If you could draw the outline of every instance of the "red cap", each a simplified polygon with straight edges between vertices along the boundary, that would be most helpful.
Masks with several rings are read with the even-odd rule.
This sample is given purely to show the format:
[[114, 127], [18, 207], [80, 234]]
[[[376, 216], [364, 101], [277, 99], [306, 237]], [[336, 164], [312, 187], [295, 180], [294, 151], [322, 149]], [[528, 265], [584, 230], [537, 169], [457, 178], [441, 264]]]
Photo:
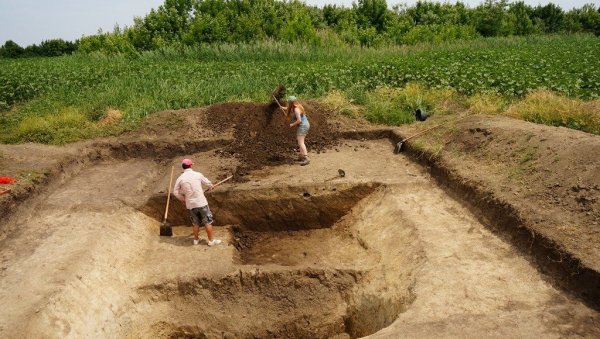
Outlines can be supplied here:
[[193, 163], [191, 159], [183, 159], [182, 164], [183, 165], [189, 166], [193, 165]]

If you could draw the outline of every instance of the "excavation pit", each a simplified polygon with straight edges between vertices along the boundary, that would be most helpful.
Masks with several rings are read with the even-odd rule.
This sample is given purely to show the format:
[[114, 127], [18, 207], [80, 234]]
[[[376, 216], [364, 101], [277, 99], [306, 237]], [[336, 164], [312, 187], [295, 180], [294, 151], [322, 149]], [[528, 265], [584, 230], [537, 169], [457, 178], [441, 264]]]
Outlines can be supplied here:
[[[220, 276], [195, 275], [188, 273], [184, 279], [180, 277], [141, 287], [138, 292], [149, 305], [139, 307], [149, 312], [142, 317], [152, 324], [148, 330], [160, 337], [213, 337], [220, 336], [273, 338], [277, 337], [300, 338], [354, 338], [371, 334], [391, 324], [414, 299], [410, 287], [414, 282], [414, 272], [420, 259], [420, 250], [413, 227], [396, 229], [389, 235], [381, 233], [388, 231], [378, 225], [387, 225], [400, 218], [395, 209], [396, 201], [388, 192], [390, 188], [382, 183], [329, 183], [296, 187], [277, 187], [270, 189], [242, 189], [211, 192], [208, 201], [216, 217], [216, 231], [227, 232], [229, 246], [216, 249], [201, 246], [202, 262], [209, 263], [219, 250], [227, 249], [236, 271]], [[165, 198], [158, 195], [151, 198], [144, 208], [147, 214]], [[173, 224], [186, 221], [187, 211], [174, 212]], [[390, 211], [374, 218], [368, 217], [376, 208], [385, 211], [387, 205]], [[390, 275], [398, 277], [392, 284], [381, 277]], [[394, 251], [381, 252], [393, 243], [397, 247]]]
[[357, 239], [348, 234], [344, 234], [342, 230], [321, 229], [294, 231], [266, 232], [244, 231], [238, 227], [233, 227], [232, 232], [233, 244], [238, 251], [239, 256], [237, 262], [244, 265], [266, 265], [271, 264], [285, 266], [304, 266], [319, 267], [323, 265], [350, 267], [358, 259], [367, 256], [366, 249], [362, 247]]
[[[154, 334], [160, 337], [195, 338], [215, 337], [298, 338], [324, 338], [346, 333], [348, 323], [352, 322], [351, 317], [348, 313], [348, 304], [353, 290], [362, 278], [364, 272], [349, 270], [315, 270], [269, 271], [252, 270], [254, 271], [241, 271], [237, 274], [217, 279], [199, 279], [144, 287], [139, 291], [140, 295], [150, 299], [153, 309], [171, 309], [170, 322], [158, 318], [152, 327]], [[200, 324], [198, 318], [203, 320]]]
[[[268, 232], [293, 231], [329, 228], [348, 212], [359, 201], [374, 191], [381, 183], [358, 183], [354, 184], [346, 183], [325, 183], [321, 185], [301, 186], [288, 186], [265, 189], [217, 190], [207, 194], [209, 206], [215, 218], [213, 226], [236, 225], [243, 231]], [[155, 194], [149, 198], [147, 202], [140, 210], [146, 214], [162, 222], [166, 200], [166, 194]], [[189, 213], [185, 208], [184, 204], [172, 198], [168, 220], [173, 225], [190, 225]]]

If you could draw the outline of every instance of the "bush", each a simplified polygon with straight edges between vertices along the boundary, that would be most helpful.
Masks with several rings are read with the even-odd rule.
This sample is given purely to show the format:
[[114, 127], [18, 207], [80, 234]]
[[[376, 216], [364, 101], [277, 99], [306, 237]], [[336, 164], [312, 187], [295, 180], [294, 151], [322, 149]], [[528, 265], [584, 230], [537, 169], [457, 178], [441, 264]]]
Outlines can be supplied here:
[[62, 144], [78, 140], [90, 133], [90, 128], [93, 128], [92, 124], [86, 119], [85, 115], [72, 109], [66, 109], [60, 113], [54, 115], [38, 116], [31, 116], [24, 119], [20, 122], [14, 131], [12, 136], [7, 136], [9, 140], [13, 139], [22, 142], [36, 142], [50, 144]]
[[81, 38], [79, 42], [78, 52], [85, 53], [91, 53], [100, 52], [106, 55], [118, 55], [122, 54], [127, 55], [136, 55], [136, 51], [135, 48], [125, 35], [118, 33], [105, 33]]
[[5, 44], [1, 47], [0, 48], [0, 57], [5, 58], [16, 58], [22, 56], [24, 52], [24, 49], [12, 40], [9, 40], [5, 42]]
[[413, 27], [400, 39], [402, 43], [413, 45], [419, 43], [438, 43], [457, 40], [467, 40], [474, 39], [480, 36], [477, 32], [474, 27], [461, 25], [447, 25], [444, 24], [440, 25], [421, 25]]
[[377, 88], [375, 91], [368, 93], [366, 105], [365, 116], [370, 122], [379, 123], [390, 125], [397, 125], [414, 122], [415, 120], [414, 115], [406, 109], [402, 107], [399, 99], [400, 97], [400, 90], [389, 88]]

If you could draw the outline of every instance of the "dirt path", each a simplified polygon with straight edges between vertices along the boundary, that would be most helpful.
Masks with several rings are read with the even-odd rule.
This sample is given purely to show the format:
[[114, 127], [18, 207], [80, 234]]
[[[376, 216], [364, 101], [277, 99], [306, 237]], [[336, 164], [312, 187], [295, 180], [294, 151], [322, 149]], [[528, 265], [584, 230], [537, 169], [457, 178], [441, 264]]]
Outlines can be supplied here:
[[[0, 243], [0, 301], [0, 337], [146, 337], [195, 336], [323, 337], [340, 336], [428, 337], [432, 336], [501, 337], [600, 337], [600, 315], [556, 289], [508, 244], [486, 229], [470, 212], [436, 186], [425, 170], [401, 155], [394, 155], [389, 141], [345, 141], [336, 148], [314, 156], [308, 168], [289, 165], [267, 168], [252, 173], [246, 182], [222, 187], [211, 198], [217, 220], [236, 217], [227, 205], [240, 207], [255, 199], [273, 199], [259, 211], [247, 211], [259, 218], [265, 212], [276, 231], [253, 231], [245, 225], [218, 226], [215, 233], [226, 242], [221, 247], [191, 246], [190, 228], [176, 226], [174, 238], [158, 238], [158, 218], [151, 218], [138, 210], [153, 195], [164, 189], [169, 166], [146, 160], [113, 161], [87, 168], [52, 192], [40, 197], [12, 228], [19, 230]], [[357, 204], [332, 225], [297, 230], [299, 222], [287, 232], [281, 200], [308, 225], [311, 211], [320, 212], [318, 205], [339, 204], [354, 197]], [[222, 159], [211, 152], [189, 155], [202, 160], [208, 177], [216, 177], [223, 168]], [[346, 170], [346, 178], [337, 176], [339, 168]]]

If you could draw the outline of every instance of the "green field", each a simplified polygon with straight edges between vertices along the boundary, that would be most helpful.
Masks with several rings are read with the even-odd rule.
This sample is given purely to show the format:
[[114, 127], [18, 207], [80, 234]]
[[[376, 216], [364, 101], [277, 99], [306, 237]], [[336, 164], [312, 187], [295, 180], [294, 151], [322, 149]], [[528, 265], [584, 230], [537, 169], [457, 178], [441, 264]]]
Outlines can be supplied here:
[[[47, 143], [63, 143], [91, 137], [115, 134], [133, 128], [147, 115], [161, 110], [193, 107], [227, 101], [253, 101], [268, 102], [270, 93], [277, 84], [284, 84], [289, 92], [303, 99], [321, 99], [333, 92], [341, 93], [349, 103], [367, 106], [365, 115], [373, 121], [394, 124], [408, 122], [409, 109], [386, 107], [369, 109], [370, 96], [385, 97], [385, 93], [400, 95], [408, 83], [419, 83], [425, 97], [432, 91], [450, 91], [464, 100], [480, 94], [497, 97], [506, 102], [519, 100], [535, 90], [544, 89], [566, 97], [588, 101], [599, 99], [600, 92], [600, 39], [591, 35], [482, 39], [435, 46], [395, 47], [372, 49], [353, 47], [330, 48], [276, 43], [263, 43], [255, 45], [224, 45], [194, 49], [152, 51], [135, 58], [97, 55], [78, 55], [66, 57], [22, 59], [0, 59], [0, 141], [6, 143], [31, 141]], [[600, 134], [593, 115], [589, 122], [547, 121], [538, 117], [539, 122], [576, 128]], [[110, 108], [124, 113], [118, 124], [99, 124]]]

